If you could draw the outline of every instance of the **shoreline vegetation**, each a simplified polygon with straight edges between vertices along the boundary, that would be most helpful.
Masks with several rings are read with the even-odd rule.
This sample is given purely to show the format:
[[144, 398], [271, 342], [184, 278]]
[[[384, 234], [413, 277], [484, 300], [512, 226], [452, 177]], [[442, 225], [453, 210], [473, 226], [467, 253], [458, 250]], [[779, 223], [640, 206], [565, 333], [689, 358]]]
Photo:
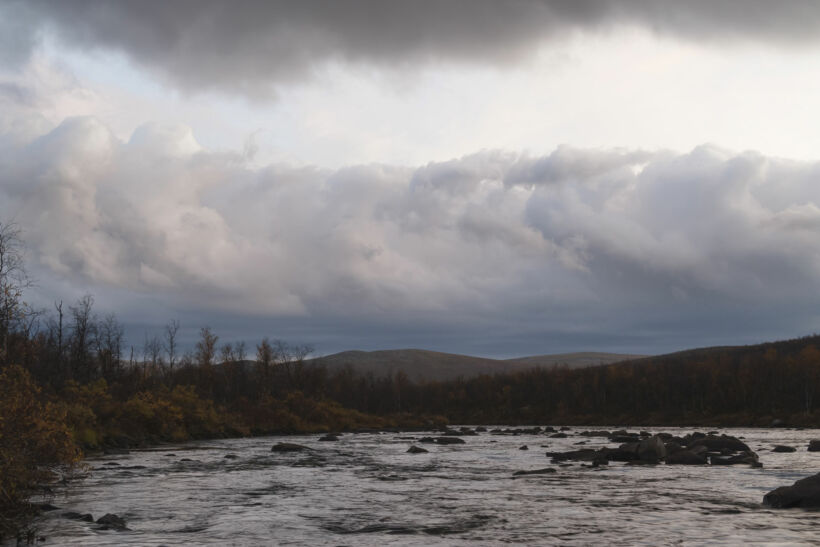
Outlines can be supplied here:
[[0, 539], [25, 535], [26, 521], [38, 508], [28, 502], [42, 485], [65, 476], [80, 464], [84, 453], [108, 449], [123, 449], [190, 440], [258, 435], [378, 430], [431, 430], [451, 423], [493, 425], [585, 425], [620, 424], [634, 426], [768, 426], [817, 427], [820, 423], [820, 412], [814, 405], [820, 390], [820, 337], [814, 336], [753, 346], [703, 349], [581, 369], [556, 367], [443, 381], [413, 381], [402, 371], [381, 376], [358, 372], [351, 366], [333, 368], [304, 363], [310, 348], [264, 339], [254, 346], [252, 360], [244, 343], [220, 343], [216, 333], [204, 326], [192, 351], [181, 351], [177, 338], [180, 325], [174, 320], [165, 325], [164, 336], [147, 339], [138, 358], [133, 347], [126, 353], [123, 328], [114, 315], [96, 316], [91, 295], [66, 307], [59, 301], [50, 312], [30, 308], [23, 299], [24, 292], [33, 288], [22, 265], [22, 242], [13, 226], [0, 223]]

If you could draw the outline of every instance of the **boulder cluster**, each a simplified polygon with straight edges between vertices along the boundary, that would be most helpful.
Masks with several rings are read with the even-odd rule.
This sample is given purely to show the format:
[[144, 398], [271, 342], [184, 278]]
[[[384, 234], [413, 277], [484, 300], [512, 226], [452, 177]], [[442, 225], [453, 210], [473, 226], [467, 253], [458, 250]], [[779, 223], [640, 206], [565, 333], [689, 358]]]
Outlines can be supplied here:
[[758, 456], [741, 440], [733, 436], [701, 433], [697, 432], [681, 437], [665, 433], [651, 435], [647, 432], [631, 433], [624, 431], [589, 431], [580, 434], [588, 437], [605, 436], [612, 442], [622, 443], [616, 448], [581, 449], [564, 452], [546, 452], [555, 464], [565, 461], [588, 461], [596, 465], [604, 465], [612, 461], [626, 462], [635, 465], [661, 463], [683, 465], [726, 465], [747, 464], [757, 468], [761, 466]]

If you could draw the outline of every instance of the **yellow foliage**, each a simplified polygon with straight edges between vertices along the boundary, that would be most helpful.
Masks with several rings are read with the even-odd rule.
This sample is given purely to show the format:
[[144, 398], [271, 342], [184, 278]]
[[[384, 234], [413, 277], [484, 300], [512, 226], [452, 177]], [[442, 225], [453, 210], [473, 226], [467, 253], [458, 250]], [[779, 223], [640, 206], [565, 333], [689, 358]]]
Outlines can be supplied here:
[[18, 366], [7, 366], [0, 373], [0, 533], [11, 525], [2, 518], [4, 512], [25, 500], [29, 490], [38, 483], [49, 478], [56, 466], [71, 465], [79, 461], [81, 455], [66, 424], [65, 410], [55, 404], [42, 400], [41, 392], [26, 370]]

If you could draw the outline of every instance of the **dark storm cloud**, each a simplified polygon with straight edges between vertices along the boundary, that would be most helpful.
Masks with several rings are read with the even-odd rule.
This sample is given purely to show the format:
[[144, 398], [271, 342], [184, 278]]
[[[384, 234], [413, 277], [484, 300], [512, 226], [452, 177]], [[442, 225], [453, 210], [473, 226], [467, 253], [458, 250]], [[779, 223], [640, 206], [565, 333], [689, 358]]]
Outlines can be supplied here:
[[585, 349], [653, 351], [696, 344], [753, 340], [816, 331], [820, 306], [820, 163], [796, 162], [703, 146], [686, 153], [560, 148], [545, 157], [489, 151], [417, 168], [370, 165], [331, 170], [274, 165], [261, 169], [248, 168], [240, 155], [204, 151], [185, 127], [143, 126], [125, 143], [94, 118], [74, 118], [24, 146], [0, 139], [0, 218], [16, 218], [23, 229], [44, 294], [60, 295], [59, 287], [92, 291], [131, 319], [180, 316], [188, 326], [208, 324], [249, 339], [265, 334], [318, 344], [322, 350], [340, 349], [339, 336], [356, 346], [370, 339], [370, 346], [420, 346], [498, 354]]
[[362, 63], [400, 69], [425, 63], [446, 62], [508, 63], [531, 55], [540, 43], [561, 38], [577, 31], [605, 31], [617, 25], [637, 25], [661, 34], [699, 41], [762, 40], [786, 45], [817, 41], [820, 36], [820, 5], [812, 1], [722, 0], [700, 1], [648, 0], [425, 0], [409, 1], [353, 0], [244, 1], [198, 0], [111, 2], [104, 0], [65, 0], [21, 2], [6, 1], [0, 51], [6, 63], [19, 61], [33, 46], [41, 32], [55, 32], [66, 44], [88, 50], [120, 51], [138, 65], [187, 91], [215, 89], [265, 96], [281, 83], [308, 77], [328, 61]]

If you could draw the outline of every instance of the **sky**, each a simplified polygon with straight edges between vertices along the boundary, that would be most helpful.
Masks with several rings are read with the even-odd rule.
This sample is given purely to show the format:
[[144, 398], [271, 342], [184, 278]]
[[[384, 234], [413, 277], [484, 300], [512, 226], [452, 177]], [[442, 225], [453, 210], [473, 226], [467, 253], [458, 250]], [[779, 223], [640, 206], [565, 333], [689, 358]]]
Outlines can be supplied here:
[[116, 312], [134, 346], [177, 318], [187, 345], [208, 325], [225, 341], [245, 340], [251, 348], [264, 336], [313, 346], [317, 355], [350, 349], [422, 348], [495, 357], [579, 351], [607, 351], [651, 354], [711, 345], [747, 344], [820, 332], [820, 5], [813, 1], [513, 0], [162, 1], [0, 0], [0, 222], [16, 222], [26, 243], [26, 262], [37, 287], [25, 297], [44, 309], [92, 293], [99, 316]]

